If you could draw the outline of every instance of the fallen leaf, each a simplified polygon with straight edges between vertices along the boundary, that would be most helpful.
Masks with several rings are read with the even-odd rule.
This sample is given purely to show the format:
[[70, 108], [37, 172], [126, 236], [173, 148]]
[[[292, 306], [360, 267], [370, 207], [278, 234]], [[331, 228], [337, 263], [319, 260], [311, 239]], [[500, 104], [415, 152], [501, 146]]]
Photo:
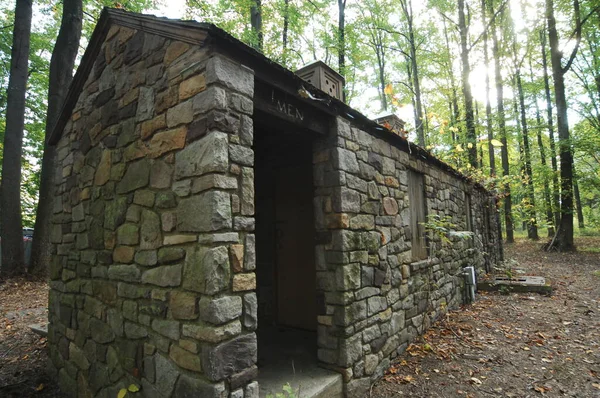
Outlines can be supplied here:
[[38, 385], [35, 389], [35, 390], [39, 392], [40, 391], [42, 391], [45, 387], [46, 386], [42, 383]]
[[474, 384], [479, 385], [483, 384], [482, 383], [482, 381], [475, 377], [471, 377], [470, 381]]
[[136, 392], [140, 391], [140, 390], [138, 386], [134, 384], [132, 384], [128, 387], [128, 391], [131, 392]]
[[124, 388], [122, 389], [118, 392], [117, 398], [124, 398], [127, 394], [127, 389]]

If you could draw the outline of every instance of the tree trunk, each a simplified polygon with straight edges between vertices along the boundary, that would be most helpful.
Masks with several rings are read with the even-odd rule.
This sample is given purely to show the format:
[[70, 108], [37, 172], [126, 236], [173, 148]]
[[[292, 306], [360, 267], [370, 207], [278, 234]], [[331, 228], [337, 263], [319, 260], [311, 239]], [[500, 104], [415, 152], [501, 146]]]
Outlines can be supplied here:
[[[451, 114], [452, 122], [451, 127], [458, 127], [458, 121], [460, 118], [460, 109], [458, 105], [458, 96], [454, 74], [452, 70], [452, 63], [450, 60], [448, 67], [450, 80], [452, 88]], [[446, 21], [447, 20], [443, 19], [445, 41], [449, 59], [452, 59], [452, 55], [450, 50], [450, 46], [448, 33], [447, 28]], [[459, 134], [452, 130], [452, 139], [453, 143], [457, 143]]]
[[[497, 107], [498, 129], [502, 145], [501, 150], [501, 159], [503, 174], [504, 178], [510, 175], [507, 140], [505, 113], [503, 93], [503, 82], [501, 70], [500, 53], [496, 19], [493, 24], [493, 33], [492, 37], [493, 43], [492, 50], [494, 59], [496, 91]], [[514, 228], [512, 214], [512, 200], [510, 184], [506, 181], [503, 186], [504, 200], [504, 212], [506, 232], [506, 243], [514, 243]], [[495, 14], [491, 3], [489, 1], [490, 9], [490, 15]], [[503, 10], [500, 14], [503, 15]]]
[[527, 194], [527, 204], [525, 208], [527, 219], [527, 226], [528, 238], [534, 240], [539, 239], [537, 226], [537, 222], [535, 202], [535, 195], [533, 183], [533, 176], [531, 160], [531, 151], [529, 141], [527, 120], [525, 110], [525, 102], [520, 69], [520, 62], [517, 58], [516, 43], [516, 38], [513, 36], [513, 49], [515, 65], [515, 77], [517, 88], [520, 116], [520, 121], [522, 129], [523, 148], [524, 160], [524, 169], [526, 178]]
[[425, 138], [423, 110], [418, 69], [416, 43], [414, 34], [413, 17], [412, 0], [402, 0], [401, 3], [402, 9], [407, 21], [409, 48], [410, 46], [410, 55], [412, 74], [412, 83], [414, 92], [415, 112], [415, 125], [418, 143], [421, 147], [425, 148]]
[[[493, 135], [492, 116], [490, 96], [490, 78], [489, 65], [488, 42], [488, 37], [487, 28], [484, 27], [483, 37], [484, 55], [484, 59], [486, 71], [485, 81], [486, 101], [486, 122], [488, 141], [489, 160], [490, 170], [490, 176], [494, 177], [496, 173], [495, 166], [495, 159], [494, 146], [492, 145]], [[485, 9], [486, 0], [481, 0], [482, 25], [486, 27], [486, 7]]]
[[[51, 59], [49, 75], [48, 104], [46, 123], [46, 137], [49, 137], [55, 125], [71, 83], [73, 69], [79, 46], [82, 28], [82, 0], [64, 0], [61, 25]], [[50, 231], [50, 220], [52, 213], [52, 200], [53, 196], [52, 189], [54, 185], [53, 178], [54, 174], [55, 154], [54, 146], [45, 145], [42, 164], [40, 183], [39, 199], [35, 223], [30, 272], [43, 273], [49, 265], [51, 250], [49, 239]]]
[[466, 134], [466, 143], [472, 146], [467, 147], [469, 163], [475, 168], [477, 167], [476, 132], [475, 129], [473, 105], [473, 99], [469, 79], [470, 73], [469, 54], [467, 44], [468, 28], [466, 24], [465, 11], [465, 0], [458, 0], [459, 24], [461, 47], [462, 81], [462, 87], [465, 104]]
[[283, 64], [286, 65], [287, 63], [287, 52], [288, 42], [289, 20], [289, 0], [284, 0], [284, 16], [282, 38], [282, 56]]
[[[561, 217], [556, 234], [548, 249], [556, 249], [560, 251], [571, 251], [575, 249], [573, 238], [574, 229], [573, 222], [573, 160], [567, 114], [568, 107], [564, 82], [564, 75], [568, 69], [562, 67], [562, 52], [560, 48], [554, 13], [554, 0], [546, 0], [546, 16], [548, 23], [548, 30], [551, 55], [551, 62], [554, 85], [557, 114], [557, 126], [559, 139], [560, 163], [561, 207]], [[578, 0], [574, 0], [574, 7], [576, 15], [579, 22], [579, 5]], [[578, 21], [578, 29], [580, 25]]]
[[21, 183], [21, 164], [25, 109], [26, 86], [29, 72], [28, 67], [32, 14], [32, 0], [16, 0], [15, 19], [13, 34], [13, 40], [7, 98], [6, 123], [3, 152], [2, 175], [2, 188], [0, 192], [0, 205], [1, 211], [0, 234], [2, 241], [2, 274], [19, 273], [24, 272], [24, 255], [20, 189]]
[[338, 72], [345, 78], [346, 74], [345, 61], [345, 12], [346, 0], [338, 0]]
[[256, 50], [262, 52], [263, 50], [263, 39], [262, 16], [262, 7], [261, 0], [253, 0], [251, 7], [250, 14], [251, 26], [255, 36], [255, 40], [253, 46]]
[[578, 182], [578, 177], [574, 166], [573, 170], [574, 174], [573, 184], [575, 199], [576, 208], [578, 223], [578, 227], [580, 230], [585, 228], [583, 212]]
[[542, 59], [544, 78], [544, 83], [546, 102], [547, 119], [550, 147], [550, 154], [553, 173], [552, 177], [553, 187], [552, 201], [554, 210], [553, 221], [555, 228], [557, 228], [560, 222], [560, 190], [558, 176], [559, 176], [558, 169], [554, 134], [553, 111], [549, 81], [548, 67], [546, 51], [546, 35], [544, 31], [540, 31], [540, 38], [542, 55]]
[[[543, 173], [542, 179], [543, 179], [544, 204], [546, 215], [546, 221], [548, 225], [548, 237], [552, 237], [555, 232], [553, 225], [554, 225], [549, 183], [547, 172], [546, 150], [544, 145], [541, 131], [543, 130], [540, 108], [538, 103], [537, 94], [534, 97], [534, 101], [536, 112], [536, 135]], [[535, 78], [532, 65], [532, 60], [530, 56], [529, 62], [530, 74], [532, 83], [535, 83]]]

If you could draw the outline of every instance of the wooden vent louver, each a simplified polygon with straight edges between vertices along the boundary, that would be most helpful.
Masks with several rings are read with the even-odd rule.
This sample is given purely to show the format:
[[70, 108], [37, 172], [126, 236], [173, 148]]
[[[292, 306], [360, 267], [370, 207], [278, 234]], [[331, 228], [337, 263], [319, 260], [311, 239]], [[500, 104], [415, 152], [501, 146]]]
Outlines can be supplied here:
[[344, 78], [338, 73], [322, 61], [316, 61], [311, 63], [296, 71], [295, 73], [304, 80], [331, 96], [343, 102], [343, 96]]

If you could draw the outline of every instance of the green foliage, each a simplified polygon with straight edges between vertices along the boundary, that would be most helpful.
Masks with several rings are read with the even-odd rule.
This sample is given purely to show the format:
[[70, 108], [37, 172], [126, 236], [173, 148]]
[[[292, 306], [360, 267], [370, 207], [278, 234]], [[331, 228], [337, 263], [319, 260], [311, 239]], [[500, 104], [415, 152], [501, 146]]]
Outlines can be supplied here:
[[283, 387], [283, 392], [279, 393], [274, 394], [276, 395], [268, 394], [267, 393], [267, 398], [296, 398], [298, 397], [299, 389], [298, 391], [294, 391], [290, 384], [286, 383]]
[[459, 230], [460, 227], [454, 222], [452, 216], [441, 216], [437, 214], [429, 214], [427, 218], [427, 222], [422, 223], [426, 230], [430, 231], [438, 237], [444, 245], [450, 244], [455, 240], [465, 240], [475, 236], [472, 231]]

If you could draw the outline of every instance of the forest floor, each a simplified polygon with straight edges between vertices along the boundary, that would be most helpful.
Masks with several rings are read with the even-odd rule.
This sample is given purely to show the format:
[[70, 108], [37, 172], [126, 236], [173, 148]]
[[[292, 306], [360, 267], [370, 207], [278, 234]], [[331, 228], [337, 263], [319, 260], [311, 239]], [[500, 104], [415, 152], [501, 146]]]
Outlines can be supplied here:
[[401, 356], [394, 360], [393, 365], [382, 379], [372, 387], [371, 396], [380, 398], [403, 396], [426, 397], [526, 397], [558, 396], [575, 397], [600, 397], [600, 237], [580, 237], [576, 239], [579, 251], [575, 253], [545, 253], [540, 250], [541, 242], [519, 240], [511, 245], [505, 245], [505, 257], [515, 273], [521, 271], [523, 275], [535, 275], [544, 277], [552, 282], [554, 292], [550, 297], [531, 293], [499, 293], [479, 294], [475, 303], [452, 312], [439, 321]]
[[[545, 253], [540, 250], [541, 242], [518, 241], [514, 244], [505, 246], [505, 255], [514, 272], [545, 277], [551, 280], [554, 290], [551, 297], [534, 294], [499, 293], [479, 294], [476, 303], [451, 312], [397, 358], [384, 377], [373, 386], [369, 396], [380, 398], [403, 396], [426, 397], [537, 397], [547, 396], [600, 397], [600, 237], [580, 237], [575, 239], [580, 251], [574, 253]], [[55, 381], [49, 380], [45, 373], [47, 362], [47, 341], [29, 330], [29, 325], [46, 321], [47, 284], [43, 281], [21, 277], [17, 279], [0, 280], [0, 397], [60, 397]]]

